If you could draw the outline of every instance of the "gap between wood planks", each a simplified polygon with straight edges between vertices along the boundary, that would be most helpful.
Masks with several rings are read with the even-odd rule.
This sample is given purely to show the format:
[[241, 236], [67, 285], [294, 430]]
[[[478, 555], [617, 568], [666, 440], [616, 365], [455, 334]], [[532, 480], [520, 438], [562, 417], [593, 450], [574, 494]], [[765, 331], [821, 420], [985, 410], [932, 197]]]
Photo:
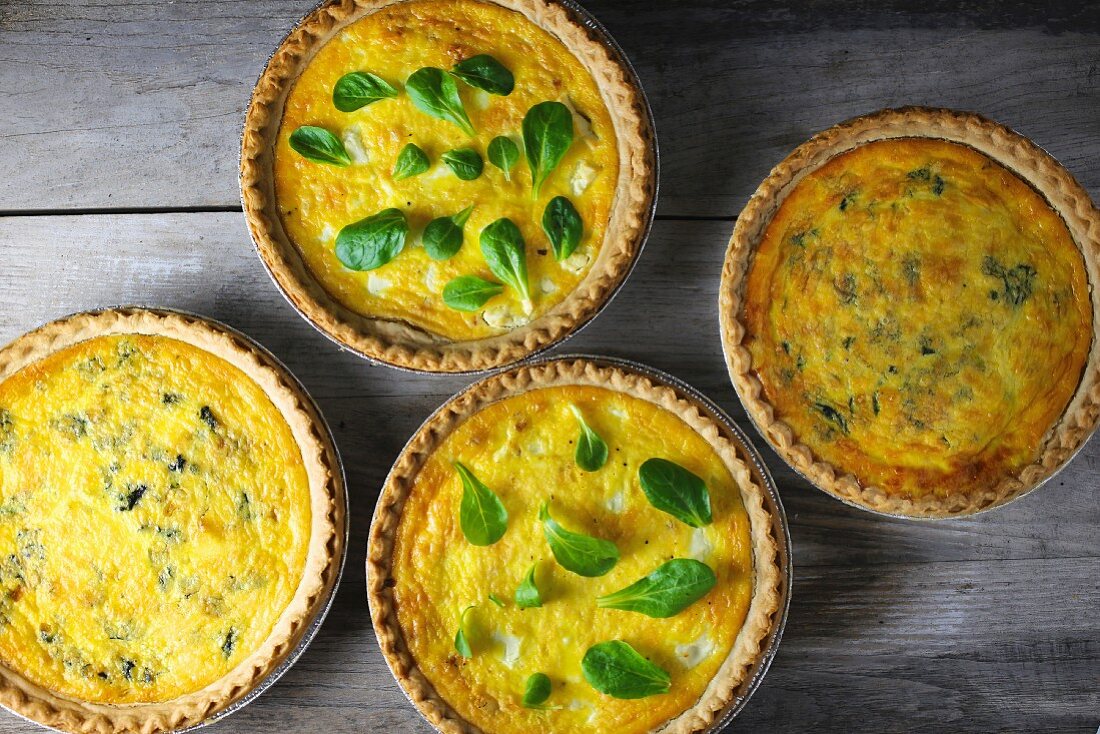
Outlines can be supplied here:
[[[97, 207], [50, 209], [32, 209], [0, 210], [0, 218], [48, 216], [101, 215], [112, 215], [123, 216], [128, 215], [212, 213], [239, 213], [243, 211], [241, 205], [221, 205], [219, 206], [185, 206], [181, 207], [167, 206], [139, 207]], [[697, 221], [732, 222], [736, 221], [737, 216], [670, 215], [658, 214], [654, 216], [654, 221]]]

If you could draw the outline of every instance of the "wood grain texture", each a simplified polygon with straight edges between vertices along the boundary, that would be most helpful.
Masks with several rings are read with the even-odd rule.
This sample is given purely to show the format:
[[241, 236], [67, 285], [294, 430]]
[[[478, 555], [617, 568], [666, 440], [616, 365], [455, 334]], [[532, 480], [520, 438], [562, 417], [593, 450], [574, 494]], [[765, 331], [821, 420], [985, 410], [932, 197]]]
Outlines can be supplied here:
[[[809, 135], [841, 120], [887, 106], [926, 104], [976, 110], [1020, 130], [1055, 155], [1095, 194], [1100, 185], [1100, 6], [1093, 2], [914, 2], [862, 0], [778, 4], [756, 0], [653, 3], [646, 0], [593, 0], [586, 4], [619, 40], [636, 65], [654, 107], [663, 156], [661, 215], [733, 217], [769, 169]], [[239, 131], [251, 87], [268, 55], [311, 3], [300, 0], [257, 0], [245, 3], [204, 0], [151, 3], [134, 0], [10, 0], [0, 4], [0, 171], [0, 210], [177, 207], [237, 207], [236, 172]]]
[[[760, 692], [730, 731], [820, 732], [1090, 732], [1100, 721], [1100, 537], [1100, 442], [1092, 441], [1072, 465], [1042, 490], [998, 510], [963, 522], [921, 522], [881, 519], [847, 507], [808, 486], [765, 450], [791, 519], [796, 577], [791, 616], [779, 655]], [[374, 639], [366, 607], [362, 554], [376, 493], [404, 441], [438, 404], [466, 384], [466, 378], [418, 376], [372, 366], [336, 348], [299, 318], [270, 284], [237, 213], [174, 213], [0, 218], [4, 309], [0, 310], [0, 343], [64, 313], [105, 305], [136, 303], [182, 308], [219, 318], [255, 337], [285, 362], [315, 396], [332, 425], [348, 470], [352, 531], [347, 571], [330, 619], [303, 658], [273, 690], [211, 732], [429, 731], [392, 681]], [[619, 296], [592, 325], [556, 352], [599, 352], [639, 360], [673, 373], [710, 394], [755, 438], [725, 374], [714, 316], [720, 265], [730, 227], [728, 222], [658, 222], [638, 268]], [[0, 714], [0, 733], [34, 731], [13, 717]]]

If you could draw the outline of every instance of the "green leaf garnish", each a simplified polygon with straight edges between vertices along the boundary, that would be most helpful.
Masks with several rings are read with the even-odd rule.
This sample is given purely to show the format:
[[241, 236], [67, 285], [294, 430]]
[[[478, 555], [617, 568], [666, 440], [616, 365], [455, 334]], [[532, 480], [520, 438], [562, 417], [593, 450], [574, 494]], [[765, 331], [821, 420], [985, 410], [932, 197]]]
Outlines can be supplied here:
[[519, 148], [511, 138], [504, 136], [497, 136], [488, 144], [487, 153], [489, 161], [495, 166], [503, 171], [506, 180], [511, 181], [510, 172], [519, 160]]
[[603, 467], [608, 457], [608, 447], [601, 437], [588, 425], [579, 409], [572, 405], [570, 407], [580, 425], [580, 433], [577, 440], [574, 458], [577, 465], [586, 472], [594, 472]]
[[460, 523], [463, 534], [472, 545], [487, 546], [497, 542], [504, 534], [507, 528], [508, 513], [495, 493], [474, 476], [463, 464], [455, 461], [454, 466], [460, 476], [463, 486], [463, 494], [460, 505]]
[[702, 479], [683, 467], [671, 461], [658, 458], [652, 458], [643, 463], [639, 469], [639, 478], [642, 489], [650, 503], [656, 508], [672, 515], [683, 522], [693, 527], [702, 527], [711, 523], [712, 517], [709, 493], [705, 483]]
[[342, 112], [351, 112], [386, 98], [396, 98], [399, 93], [395, 87], [373, 73], [356, 71], [344, 75], [335, 84], [332, 97], [334, 106]]
[[517, 291], [525, 302], [530, 303], [530, 296], [527, 275], [525, 242], [518, 227], [508, 218], [501, 218], [485, 227], [480, 234], [480, 247], [490, 270], [494, 275]]
[[453, 123], [471, 137], [476, 134], [465, 110], [453, 77], [439, 68], [425, 67], [413, 73], [406, 82], [406, 91], [415, 107], [428, 115]]
[[472, 658], [472, 650], [465, 631], [465, 621], [470, 611], [474, 609], [477, 605], [470, 605], [465, 608], [460, 615], [458, 627], [454, 641], [454, 645], [457, 652], [465, 658]]
[[514, 89], [514, 75], [496, 59], [488, 54], [479, 54], [456, 64], [452, 69], [451, 73], [469, 85], [495, 95], [507, 97]]
[[483, 162], [481, 156], [471, 148], [449, 150], [441, 156], [442, 160], [460, 180], [474, 180], [481, 175], [483, 168]]
[[296, 129], [289, 137], [289, 143], [292, 149], [307, 159], [314, 162], [343, 167], [350, 165], [351, 159], [342, 142], [334, 135], [324, 128], [313, 126], [303, 126]]
[[544, 673], [538, 672], [530, 675], [526, 682], [524, 695], [522, 699], [522, 706], [529, 708], [543, 708], [542, 705], [549, 697], [552, 691], [552, 686], [550, 678]]
[[597, 598], [597, 607], [639, 612], [654, 618], [665, 618], [673, 616], [705, 596], [716, 585], [716, 576], [712, 569], [702, 562], [692, 559], [674, 559], [668, 561], [638, 581], [616, 592]]
[[448, 259], [457, 253], [463, 244], [463, 228], [473, 209], [473, 204], [455, 214], [448, 217], [440, 217], [433, 220], [428, 224], [423, 233], [422, 240], [426, 253], [434, 260], [444, 260]]
[[599, 692], [620, 699], [636, 699], [669, 692], [670, 683], [669, 674], [642, 656], [629, 644], [621, 640], [612, 640], [599, 643], [589, 648], [582, 659], [582, 671], [589, 684]]
[[430, 168], [430, 161], [426, 153], [419, 147], [413, 143], [408, 143], [402, 149], [397, 158], [392, 173], [393, 180], [401, 180], [424, 173]]
[[400, 253], [404, 246], [409, 228], [403, 212], [395, 208], [389, 208], [357, 222], [345, 226], [338, 234], [335, 243], [335, 254], [342, 264], [350, 269], [360, 271], [369, 271], [385, 265]]
[[580, 215], [570, 200], [562, 195], [552, 198], [545, 208], [542, 220], [542, 226], [550, 241], [557, 261], [562, 261], [575, 251], [581, 240], [583, 229], [583, 225]]
[[559, 163], [573, 141], [573, 118], [568, 108], [560, 102], [547, 101], [534, 105], [527, 113], [522, 123], [523, 138], [525, 153], [532, 175], [533, 189], [532, 193], [534, 198], [538, 198], [542, 185]]
[[613, 542], [570, 531], [563, 527], [550, 516], [547, 503], [543, 503], [539, 512], [539, 519], [542, 523], [545, 537], [557, 562], [563, 567], [572, 572], [585, 577], [596, 577], [604, 575], [614, 567], [621, 555]]
[[505, 602], [498, 596], [494, 593], [488, 593], [487, 598], [491, 601], [497, 606], [501, 608], [505, 608]]
[[535, 573], [538, 564], [536, 563], [530, 567], [525, 576], [514, 592], [514, 601], [519, 609], [537, 608], [542, 606], [541, 596], [536, 584], [535, 577]]
[[458, 311], [471, 312], [476, 311], [482, 307], [487, 301], [503, 292], [505, 286], [470, 274], [455, 278], [446, 284], [442, 293], [444, 303], [449, 307]]

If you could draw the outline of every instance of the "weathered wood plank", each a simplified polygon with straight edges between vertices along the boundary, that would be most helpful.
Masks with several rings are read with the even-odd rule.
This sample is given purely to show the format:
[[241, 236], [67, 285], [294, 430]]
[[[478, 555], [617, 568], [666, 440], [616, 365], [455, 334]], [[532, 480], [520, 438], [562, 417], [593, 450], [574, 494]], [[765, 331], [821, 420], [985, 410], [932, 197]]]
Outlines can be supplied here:
[[[809, 135], [842, 119], [886, 106], [930, 104], [977, 110], [1020, 129], [1061, 159], [1095, 195], [1100, 186], [1100, 12], [1095, 4], [1070, 2], [1043, 3], [852, 1], [780, 5], [747, 0], [725, 4], [696, 0], [669, 5], [638, 0], [594, 0], [586, 4], [613, 32], [636, 64], [654, 105], [662, 147], [663, 179], [660, 212], [664, 215], [733, 216], [773, 164]], [[310, 3], [286, 0], [234, 3], [200, 0], [170, 3], [31, 0], [0, 5], [0, 199], [0, 210], [40, 210], [62, 208], [229, 207], [238, 205], [236, 169], [239, 128], [250, 88], [269, 53]]]
[[[1095, 682], [1100, 671], [1100, 622], [1097, 618], [1100, 510], [1094, 495], [1100, 479], [1100, 445], [1094, 442], [1054, 485], [999, 511], [962, 523], [916, 523], [879, 519], [846, 507], [808, 487], [768, 453], [790, 515], [795, 542], [796, 589], [786, 639], [768, 680], [738, 725], [745, 731], [758, 724], [769, 730], [982, 731], [996, 730], [1063, 731], [1084, 724], [1097, 707]], [[0, 219], [0, 258], [4, 265], [0, 342], [63, 313], [104, 305], [135, 302], [184, 308], [219, 318], [255, 336], [283, 359], [315, 395], [333, 425], [349, 474], [352, 534], [347, 572], [330, 620], [303, 659], [272, 692], [213, 730], [362, 732], [366, 720], [372, 729], [428, 732], [391, 679], [374, 641], [366, 608], [362, 551], [377, 490], [399, 448], [421, 419], [467, 380], [463, 378], [416, 376], [367, 365], [353, 355], [340, 352], [299, 318], [273, 288], [249, 244], [239, 213], [111, 216], [19, 217]], [[594, 324], [558, 351], [598, 352], [638, 359], [676, 373], [711, 394], [745, 426], [745, 417], [723, 372], [714, 313], [719, 265], [730, 225], [726, 222], [659, 222], [639, 267], [621, 294]], [[0, 716], [0, 732], [33, 732], [14, 717]], [[647, 320], [632, 318], [644, 308]]]

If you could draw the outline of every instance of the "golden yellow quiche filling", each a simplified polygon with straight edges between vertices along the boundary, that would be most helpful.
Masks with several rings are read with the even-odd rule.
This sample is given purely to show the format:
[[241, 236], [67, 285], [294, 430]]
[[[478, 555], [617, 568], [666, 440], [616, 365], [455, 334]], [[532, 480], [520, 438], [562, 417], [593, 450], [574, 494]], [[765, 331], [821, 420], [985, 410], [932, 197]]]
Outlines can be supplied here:
[[[515, 11], [475, 0], [415, 0], [389, 5], [342, 28], [315, 55], [288, 93], [275, 151], [275, 191], [284, 228], [320, 284], [345, 307], [364, 316], [407, 323], [449, 340], [470, 340], [502, 333], [535, 319], [562, 301], [586, 275], [600, 252], [618, 177], [617, 141], [611, 118], [592, 76], [559, 40]], [[524, 262], [523, 286], [508, 280], [478, 245], [483, 231], [503, 218], [513, 222], [522, 238], [517, 249]], [[558, 251], [544, 223], [550, 203], [559, 197], [567, 199], [581, 227], [567, 230], [568, 246]], [[426, 233], [432, 221], [452, 217], [461, 231], [460, 248], [430, 246], [440, 231]], [[548, 155], [547, 176], [536, 194], [524, 139]], [[472, 289], [469, 277], [490, 283]], [[444, 288], [461, 277], [459, 282], [446, 298]]]
[[299, 448], [285, 420], [260, 387], [240, 370], [203, 349], [166, 337], [122, 335], [91, 338], [24, 368], [0, 384], [0, 661], [35, 683], [58, 694], [96, 703], [157, 702], [194, 692], [219, 679], [261, 644], [295, 593], [304, 567], [310, 529], [309, 487]]
[[1031, 186], [990, 158], [964, 145], [934, 139], [896, 139], [866, 144], [838, 156], [802, 179], [784, 200], [761, 241], [748, 280], [744, 321], [754, 369], [775, 412], [817, 456], [854, 474], [859, 481], [899, 496], [944, 495], [988, 490], [1036, 459], [1047, 432], [1062, 414], [1079, 383], [1091, 343], [1092, 319], [1084, 260], [1062, 219]]
[[[602, 388], [575, 385], [541, 388], [493, 403], [459, 425], [424, 462], [405, 503], [392, 554], [396, 614], [413, 658], [439, 694], [467, 721], [490, 732], [646, 732], [694, 706], [727, 658], [747, 614], [754, 586], [749, 522], [735, 479], [711, 445], [677, 416], [645, 400]], [[703, 512], [694, 504], [697, 527], [653, 503], [639, 481], [644, 466], [656, 458], [692, 473], [709, 494], [709, 509]], [[627, 595], [641, 607], [623, 608], [623, 594], [607, 597], [652, 574], [673, 559], [690, 576], [703, 566], [710, 579], [686, 599], [661, 589]], [[469, 531], [495, 512], [489, 497], [465, 507], [471, 496], [460, 468], [491, 492], [507, 520], [486, 538]], [[634, 666], [626, 688], [606, 676], [608, 661]], [[597, 539], [602, 554], [563, 557], [561, 541], [574, 550]], [[585, 440], [580, 420], [599, 438]], [[556, 528], [556, 544], [551, 542], [547, 523]], [[592, 442], [607, 449], [604, 461]], [[539, 605], [530, 603], [533, 586]], [[570, 532], [590, 538], [580, 542]], [[580, 572], [566, 567], [580, 562]]]

